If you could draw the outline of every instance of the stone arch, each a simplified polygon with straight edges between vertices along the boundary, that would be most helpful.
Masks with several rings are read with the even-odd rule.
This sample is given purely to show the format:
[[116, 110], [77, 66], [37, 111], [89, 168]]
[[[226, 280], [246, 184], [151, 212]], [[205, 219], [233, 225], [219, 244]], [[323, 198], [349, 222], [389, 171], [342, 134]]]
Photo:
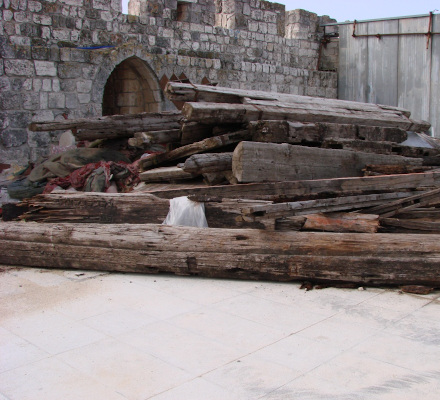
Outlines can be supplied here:
[[118, 48], [108, 49], [102, 52], [101, 63], [96, 73], [92, 88], [92, 101], [97, 107], [102, 108], [102, 115], [119, 114], [124, 114], [142, 112], [157, 112], [170, 108], [170, 102], [166, 100], [162, 91], [156, 74], [149, 65], [148, 60], [153, 56], [137, 46], [127, 45]]
[[127, 114], [131, 114], [145, 112], [155, 112], [160, 111], [162, 102], [159, 84], [151, 70], [142, 60], [136, 57], [130, 57], [116, 66], [110, 75], [104, 88], [102, 111], [102, 115]]

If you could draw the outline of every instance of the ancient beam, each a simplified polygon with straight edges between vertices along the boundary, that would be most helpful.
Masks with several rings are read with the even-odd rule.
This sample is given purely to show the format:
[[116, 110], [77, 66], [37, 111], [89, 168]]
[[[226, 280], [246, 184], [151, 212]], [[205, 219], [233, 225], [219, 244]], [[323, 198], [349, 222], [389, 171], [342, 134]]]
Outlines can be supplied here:
[[243, 141], [237, 146], [233, 153], [232, 168], [234, 175], [241, 183], [317, 179], [361, 176], [363, 168], [368, 164], [422, 165], [421, 159], [379, 154], [336, 149], [325, 149], [285, 144], [250, 142]]
[[0, 253], [0, 264], [33, 267], [148, 273], [166, 272], [175, 274], [225, 278], [264, 279], [280, 281], [304, 280], [342, 282], [354, 282], [358, 284], [416, 284], [440, 287], [440, 235], [434, 235], [300, 232], [279, 232], [250, 229], [210, 229], [156, 225], [41, 224], [4, 222], [0, 230], [0, 244], [5, 251]]

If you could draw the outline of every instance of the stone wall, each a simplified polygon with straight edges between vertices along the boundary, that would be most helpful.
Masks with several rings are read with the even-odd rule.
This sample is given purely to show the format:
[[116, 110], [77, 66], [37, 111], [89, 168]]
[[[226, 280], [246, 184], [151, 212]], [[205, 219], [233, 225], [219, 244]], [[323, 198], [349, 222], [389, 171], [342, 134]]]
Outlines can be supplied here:
[[318, 28], [319, 20], [315, 14], [300, 10], [286, 12], [283, 5], [257, 0], [154, 0], [150, 1], [130, 0], [129, 8], [130, 15], [121, 14], [121, 0], [0, 0], [0, 160], [5, 163], [25, 163], [47, 155], [51, 144], [57, 141], [57, 134], [29, 132], [26, 128], [31, 121], [55, 120], [106, 114], [173, 109], [173, 104], [164, 99], [161, 87], [168, 79], [183, 78], [195, 83], [215, 82], [223, 86], [336, 98], [337, 77], [334, 72], [319, 71], [321, 33]]

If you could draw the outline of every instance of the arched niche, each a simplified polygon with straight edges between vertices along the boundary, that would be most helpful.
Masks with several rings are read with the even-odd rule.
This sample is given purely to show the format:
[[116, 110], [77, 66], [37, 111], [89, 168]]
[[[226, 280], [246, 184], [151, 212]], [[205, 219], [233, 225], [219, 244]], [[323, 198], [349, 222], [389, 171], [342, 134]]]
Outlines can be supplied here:
[[145, 112], [157, 112], [162, 110], [163, 96], [156, 76], [145, 61], [135, 56], [132, 56], [119, 63], [110, 74], [104, 87], [102, 106], [102, 115], [131, 114]]

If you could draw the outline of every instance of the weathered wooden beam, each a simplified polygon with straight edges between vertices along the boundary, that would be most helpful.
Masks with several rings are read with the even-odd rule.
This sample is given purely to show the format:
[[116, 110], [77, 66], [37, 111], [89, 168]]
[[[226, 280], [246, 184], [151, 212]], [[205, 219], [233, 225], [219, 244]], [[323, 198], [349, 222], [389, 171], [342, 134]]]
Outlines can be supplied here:
[[389, 128], [376, 126], [330, 123], [305, 123], [293, 121], [282, 121], [278, 120], [272, 121], [266, 121], [253, 121], [249, 123], [249, 129], [251, 132], [253, 141], [296, 144], [319, 143], [330, 140], [338, 140], [345, 139], [367, 141], [384, 141], [400, 143], [406, 140], [408, 135], [405, 130], [398, 128]]
[[153, 131], [177, 128], [181, 127], [178, 122], [182, 119], [181, 113], [176, 111], [163, 111], [165, 112], [116, 115], [107, 116], [92, 118], [70, 119], [58, 121], [38, 122], [34, 122], [29, 125], [30, 131], [47, 131], [71, 129], [75, 135], [79, 140], [92, 140], [102, 138], [108, 138], [114, 135], [123, 136], [125, 135], [129, 137], [135, 132], [146, 131]]
[[269, 92], [229, 88], [217, 86], [199, 85], [188, 84], [176, 82], [169, 82], [165, 89], [165, 94], [169, 99], [187, 102], [195, 102], [199, 101], [203, 102], [224, 103], [242, 103], [246, 99], [263, 100], [275, 102], [282, 102], [292, 104], [299, 104], [306, 105], [311, 108], [316, 107], [332, 107], [337, 109], [350, 110], [355, 112], [359, 110], [386, 113], [398, 113], [410, 117], [410, 111], [400, 108], [390, 106], [333, 99]]
[[440, 205], [440, 188], [439, 188], [424, 192], [411, 196], [397, 200], [391, 201], [384, 204], [378, 205], [367, 210], [364, 212], [374, 214], [378, 214], [385, 218], [386, 217], [391, 217], [398, 214], [407, 212], [411, 211], [420, 207], [433, 206]]
[[253, 182], [319, 179], [361, 176], [363, 168], [368, 164], [422, 165], [421, 159], [371, 153], [358, 152], [336, 149], [325, 149], [285, 144], [250, 142], [245, 141], [238, 144], [233, 154], [232, 170], [238, 181], [244, 183]]
[[[251, 206], [242, 208], [242, 214], [248, 220], [257, 220], [263, 218], [277, 218], [286, 216], [301, 215], [315, 213], [325, 213], [330, 212], [352, 210], [352, 211], [379, 205], [379, 206], [392, 200], [409, 198], [412, 194], [408, 192], [397, 192], [393, 193], [385, 193], [355, 196], [350, 196], [303, 201], [289, 202]], [[375, 213], [372, 210], [370, 214]]]
[[309, 231], [342, 232], [373, 233], [377, 232], [379, 225], [379, 216], [370, 214], [352, 213], [330, 213], [326, 214], [320, 213], [315, 214], [310, 214], [305, 216], [306, 218], [302, 230]]
[[269, 200], [278, 202], [314, 199], [321, 197], [332, 197], [346, 195], [355, 195], [410, 190], [421, 188], [427, 189], [440, 186], [440, 172], [427, 172], [399, 175], [389, 175], [326, 179], [259, 183], [221, 186], [213, 187], [203, 187], [179, 189], [151, 189], [151, 193], [163, 198], [170, 198], [187, 195], [198, 201], [210, 201], [210, 199], [236, 198]]
[[[28, 211], [21, 215], [20, 219], [27, 221], [58, 223], [68, 222], [109, 224], [120, 223], [135, 224], [146, 223], [162, 223], [169, 212], [169, 200], [157, 197], [153, 195], [144, 193], [101, 193], [68, 192], [64, 193], [53, 193], [45, 195], [38, 195], [21, 203]], [[222, 228], [251, 228], [264, 229], [264, 225], [259, 222], [245, 221], [241, 216], [241, 207], [267, 204], [271, 202], [254, 200], [226, 199], [222, 201], [205, 204], [205, 212], [208, 226]]]
[[[408, 146], [387, 142], [378, 142], [358, 140], [352, 140], [345, 139], [341, 140], [327, 140], [322, 142], [319, 147], [323, 148], [340, 149], [388, 155], [397, 155], [414, 158], [420, 158], [424, 160], [425, 157], [433, 160], [435, 156], [440, 154], [439, 150], [430, 148]], [[440, 165], [440, 159], [438, 159], [438, 165]]]
[[366, 165], [363, 170], [364, 176], [385, 175], [404, 174], [408, 174], [425, 172], [432, 171], [439, 168], [435, 166], [424, 166], [402, 165]]
[[176, 274], [226, 278], [263, 279], [282, 281], [303, 280], [349, 282], [361, 284], [414, 284], [440, 286], [440, 235], [432, 235], [348, 233], [294, 232], [274, 232], [251, 229], [208, 229], [153, 225], [43, 224], [10, 222], [0, 225], [0, 246], [8, 250], [0, 253], [0, 264], [34, 267], [149, 273], [167, 272]]
[[387, 218], [380, 218], [380, 223], [382, 227], [389, 228], [386, 230], [391, 232], [410, 233], [431, 233], [440, 234], [440, 221], [429, 221], [418, 219], [409, 219]]
[[147, 158], [140, 160], [139, 165], [142, 171], [169, 161], [175, 160], [195, 154], [204, 152], [222, 147], [248, 139], [250, 135], [248, 130], [235, 132], [226, 134], [205, 139], [199, 142], [197, 142], [184, 146], [178, 148], [169, 152], [153, 155]]
[[181, 114], [190, 122], [199, 122], [205, 124], [218, 124], [247, 123], [252, 121], [265, 120], [286, 120], [304, 122], [322, 122], [346, 124], [352, 124], [400, 128], [406, 130], [424, 130], [429, 129], [430, 125], [426, 123], [420, 123], [412, 120], [402, 114], [397, 113], [385, 114], [380, 112], [360, 111], [347, 111], [336, 109], [310, 109], [307, 105], [299, 104], [279, 104], [281, 103], [272, 104], [269, 102], [256, 101], [249, 104], [207, 103], [185, 103]]
[[184, 122], [181, 127], [181, 133], [182, 131], [181, 140], [181, 144], [184, 145], [190, 144], [194, 142], [200, 141], [206, 138], [213, 136], [212, 133], [213, 127], [211, 126], [198, 123], [194, 122]]
[[194, 174], [186, 172], [182, 169], [176, 166], [172, 167], [161, 167], [153, 169], [143, 172], [139, 174], [141, 181], [146, 182], [160, 182], [165, 181], [170, 182], [182, 180], [194, 179], [198, 174]]
[[206, 154], [197, 154], [187, 158], [182, 168], [185, 172], [189, 173], [198, 174], [216, 172], [221, 171], [232, 170], [232, 153], [208, 153]]

